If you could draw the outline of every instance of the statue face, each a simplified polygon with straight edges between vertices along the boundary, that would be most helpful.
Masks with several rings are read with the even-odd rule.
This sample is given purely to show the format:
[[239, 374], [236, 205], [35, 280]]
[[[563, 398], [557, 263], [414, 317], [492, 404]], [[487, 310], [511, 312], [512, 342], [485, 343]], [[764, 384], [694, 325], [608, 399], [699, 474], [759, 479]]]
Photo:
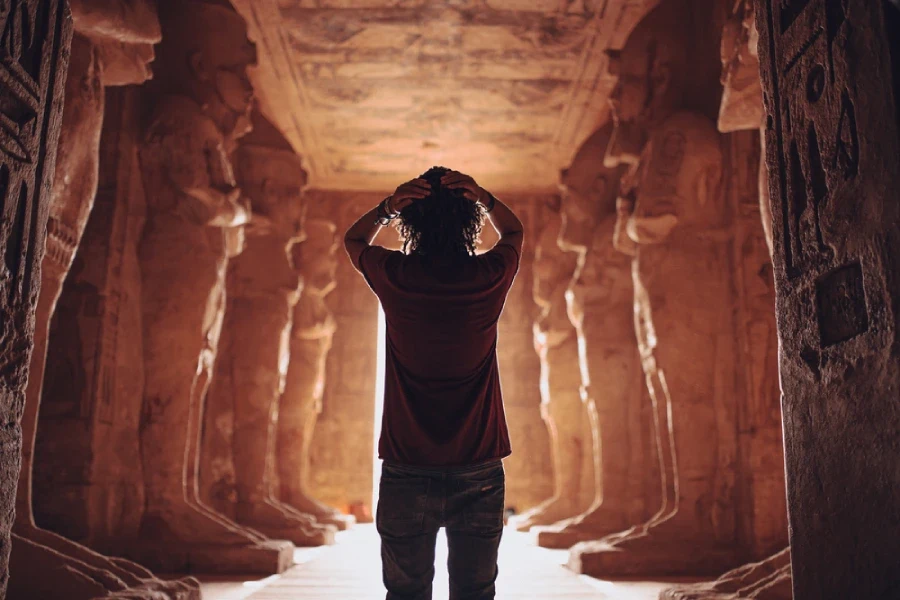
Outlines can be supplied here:
[[306, 203], [303, 198], [302, 186], [293, 181], [266, 180], [262, 186], [260, 201], [253, 200], [254, 206], [260, 205], [263, 212], [272, 222], [276, 229], [282, 237], [293, 239], [298, 242], [304, 239], [304, 224], [306, 208]]
[[612, 212], [621, 170], [617, 167], [609, 168], [603, 163], [613, 127], [611, 122], [596, 131], [584, 141], [573, 159], [572, 164], [560, 173], [560, 190], [562, 198], [562, 229], [560, 233], [560, 244], [566, 250], [583, 252], [590, 244], [594, 228], [601, 216]]
[[294, 264], [304, 280], [304, 293], [316, 293], [322, 295], [327, 294], [336, 284], [336, 271], [338, 262], [336, 230], [334, 224], [323, 219], [311, 219], [306, 224], [306, 238], [302, 243], [296, 244], [292, 247], [292, 259]]
[[188, 57], [191, 75], [199, 85], [200, 102], [209, 106], [209, 111], [216, 118], [224, 118], [223, 129], [228, 135], [234, 133], [237, 138], [251, 130], [250, 115], [254, 94], [249, 75], [249, 68], [257, 64], [257, 53], [255, 44], [248, 39], [246, 24], [238, 14], [218, 6], [199, 6], [194, 9], [197, 14], [193, 17], [202, 23], [202, 31], [183, 31], [178, 34], [192, 36], [187, 40], [182, 40], [192, 49]]
[[612, 174], [599, 162], [595, 167], [600, 167], [602, 171], [594, 174], [587, 186], [572, 185], [569, 177], [563, 177], [562, 187], [564, 191], [563, 198], [563, 220], [560, 236], [560, 243], [566, 250], [582, 251], [589, 245], [598, 215], [609, 208], [611, 190], [614, 186]]
[[615, 126], [604, 163], [610, 167], [636, 163], [646, 139], [646, 130], [652, 96], [651, 83], [651, 57], [645, 52], [640, 51], [635, 43], [610, 59], [610, 73], [618, 78], [615, 86], [610, 95], [609, 102]]
[[641, 121], [649, 104], [650, 94], [650, 70], [651, 66], [650, 57], [643, 52], [638, 51], [636, 45], [627, 46], [621, 53], [610, 58], [609, 73], [617, 78], [617, 82], [610, 95], [609, 102], [615, 119], [619, 122], [637, 122]]
[[756, 50], [758, 38], [752, 9], [749, 5], [736, 12], [726, 24], [723, 30], [721, 49], [723, 96], [721, 101], [718, 125], [720, 131], [725, 132], [759, 128], [764, 116], [761, 84], [759, 76], [759, 62]]
[[555, 206], [556, 210], [547, 210], [544, 219], [544, 226], [539, 236], [535, 250], [533, 269], [533, 298], [540, 307], [547, 307], [555, 300], [554, 291], [562, 284], [568, 281], [574, 269], [577, 256], [560, 248], [558, 241], [563, 219], [559, 211], [559, 206]]

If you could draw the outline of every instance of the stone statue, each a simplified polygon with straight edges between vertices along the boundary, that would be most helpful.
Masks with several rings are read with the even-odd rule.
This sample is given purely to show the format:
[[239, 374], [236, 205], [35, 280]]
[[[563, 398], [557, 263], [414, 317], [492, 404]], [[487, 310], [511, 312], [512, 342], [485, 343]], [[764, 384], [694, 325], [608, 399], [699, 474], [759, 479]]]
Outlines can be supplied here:
[[249, 203], [236, 184], [228, 152], [249, 129], [253, 94], [247, 69], [256, 63], [256, 48], [247, 38], [246, 23], [233, 9], [220, 3], [192, 1], [172, 4], [160, 12], [164, 41], [158, 48], [160, 77], [153, 88], [156, 95], [139, 154], [147, 200], [147, 219], [139, 249], [142, 279], [145, 373], [144, 410], [140, 436], [145, 484], [146, 508], [141, 525], [140, 540], [128, 554], [166, 570], [202, 569], [277, 572], [287, 566], [292, 546], [289, 542], [269, 541], [255, 531], [240, 526], [202, 503], [198, 496], [198, 467], [205, 398], [212, 376], [224, 316], [226, 272], [229, 260], [243, 249], [243, 227], [250, 217]]
[[617, 204], [616, 247], [633, 257], [634, 319], [640, 356], [655, 415], [664, 498], [658, 511], [647, 522], [599, 541], [578, 543], [570, 551], [570, 567], [592, 575], [683, 574], [717, 572], [734, 564], [734, 492], [735, 398], [734, 373], [736, 366], [730, 256], [732, 236], [722, 188], [722, 156], [720, 137], [709, 117], [680, 109], [684, 100], [687, 59], [685, 45], [670, 25], [678, 5], [664, 4], [653, 10], [633, 31], [621, 52], [610, 57], [610, 70], [619, 80], [610, 98], [616, 125], [606, 164], [628, 164], [633, 166]]
[[579, 394], [578, 339], [567, 314], [566, 294], [578, 260], [576, 253], [562, 251], [558, 243], [563, 220], [560, 197], [554, 196], [543, 213], [543, 227], [535, 244], [533, 268], [533, 297], [538, 310], [533, 326], [535, 349], [540, 359], [541, 415], [548, 429], [553, 466], [554, 490], [550, 498], [509, 521], [523, 532], [534, 525], [547, 524], [579, 514], [589, 506], [594, 494], [592, 477], [583, 484], [583, 471], [593, 472], [592, 438], [584, 437], [587, 415]]
[[[627, 526], [634, 499], [627, 499], [633, 491], [622, 476], [628, 471], [624, 458], [630, 454], [628, 433], [631, 425], [627, 415], [639, 408], [640, 380], [634, 340], [631, 330], [631, 286], [628, 260], [612, 250], [611, 218], [621, 167], [607, 168], [602, 162], [612, 129], [610, 125], [599, 129], [584, 142], [570, 166], [561, 173], [564, 227], [560, 232], [558, 244], [578, 260], [576, 275], [568, 281], [564, 296], [567, 301], [567, 316], [576, 333], [576, 360], [581, 372], [573, 374], [580, 383], [580, 398], [589, 435], [586, 465], [590, 473], [591, 501], [586, 508], [549, 527], [538, 527], [532, 530], [541, 546], [568, 548], [580, 539], [592, 539]], [[634, 469], [635, 477], [644, 478], [644, 470]], [[623, 325], [627, 334], [621, 335]]]
[[[747, 458], [751, 481], [743, 487], [749, 491], [753, 521], [746, 537], [752, 542], [754, 554], [771, 551], [772, 547], [786, 544], [787, 530], [783, 469], [782, 434], [777, 364], [777, 336], [774, 311], [774, 284], [770, 256], [772, 249], [772, 222], [765, 162], [760, 159], [758, 167], [758, 210], [754, 210], [755, 200], [738, 201], [740, 219], [746, 223], [739, 270], [744, 281], [741, 316], [749, 354], [746, 358], [747, 404], [741, 430], [749, 432], [741, 454]], [[721, 51], [723, 92], [718, 127], [723, 132], [759, 129], [765, 124], [757, 49], [758, 37], [752, 2], [744, 0], [736, 4], [723, 30]], [[785, 549], [762, 561], [746, 565], [725, 573], [715, 581], [672, 588], [660, 594], [664, 600], [710, 600], [723, 597], [762, 600], [788, 600], [792, 597], [789, 549]], [[761, 221], [761, 227], [755, 227], [757, 220]]]
[[[246, 248], [229, 264], [227, 305], [215, 375], [209, 391], [204, 440], [216, 435], [217, 423], [230, 416], [230, 426], [223, 430], [231, 448], [217, 457], [233, 467], [234, 502], [217, 502], [226, 514], [233, 514], [237, 522], [273, 537], [281, 537], [303, 546], [333, 544], [335, 527], [316, 523], [315, 518], [278, 500], [274, 470], [277, 426], [281, 417], [279, 404], [290, 359], [290, 339], [293, 310], [304, 284], [290, 261], [291, 248], [302, 239], [305, 205], [301, 195], [308, 180], [299, 157], [273, 125], [255, 111], [253, 119], [253, 132], [240, 143], [234, 157], [238, 185], [251, 199], [253, 215], [246, 229]], [[201, 477], [206, 466], [213, 476], [218, 468], [204, 456]]]
[[305, 240], [292, 248], [292, 264], [304, 282], [303, 292], [293, 311], [293, 320], [290, 335], [290, 356], [284, 389], [279, 405], [275, 460], [281, 500], [300, 511], [314, 516], [318, 522], [334, 525], [344, 530], [355, 522], [354, 518], [324, 504], [313, 497], [308, 489], [310, 470], [310, 445], [318, 416], [322, 409], [326, 361], [336, 327], [335, 320], [325, 301], [326, 297], [336, 286], [335, 273], [338, 262], [336, 228], [333, 222], [321, 218], [307, 219]]
[[[15, 546], [11, 562], [16, 571], [9, 588], [10, 598], [62, 594], [72, 598], [89, 598], [125, 590], [137, 597], [199, 598], [199, 585], [193, 580], [163, 583], [142, 567], [126, 561], [110, 559], [64, 537], [36, 526], [34, 518], [33, 479], [36, 468], [34, 453], [43, 388], [50, 323], [93, 205], [98, 183], [99, 144], [104, 115], [104, 87], [141, 84], [152, 76], [149, 63], [153, 60], [153, 44], [160, 40], [160, 29], [154, 1], [146, 0], [109, 0], [100, 3], [70, 2], [75, 30], [66, 80], [64, 109], [51, 198], [46, 249], [41, 267], [41, 291], [36, 312], [35, 347], [32, 357], [23, 420], [23, 458], [16, 497]], [[50, 571], [63, 574], [50, 580], [42, 575]], [[60, 464], [53, 465], [58, 473]]]

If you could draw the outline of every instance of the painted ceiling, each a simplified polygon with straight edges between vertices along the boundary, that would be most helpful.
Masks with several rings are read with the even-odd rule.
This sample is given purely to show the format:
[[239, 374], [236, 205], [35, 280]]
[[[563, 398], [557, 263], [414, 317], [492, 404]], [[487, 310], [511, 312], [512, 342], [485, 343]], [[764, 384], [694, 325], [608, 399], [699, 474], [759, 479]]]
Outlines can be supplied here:
[[253, 74], [262, 109], [302, 155], [314, 189], [387, 190], [437, 164], [471, 173], [483, 186], [500, 191], [540, 191], [556, 189], [560, 169], [567, 166], [578, 145], [607, 119], [606, 98], [614, 82], [606, 74], [605, 49], [618, 47], [654, 0], [234, 0], [259, 48], [260, 64]]

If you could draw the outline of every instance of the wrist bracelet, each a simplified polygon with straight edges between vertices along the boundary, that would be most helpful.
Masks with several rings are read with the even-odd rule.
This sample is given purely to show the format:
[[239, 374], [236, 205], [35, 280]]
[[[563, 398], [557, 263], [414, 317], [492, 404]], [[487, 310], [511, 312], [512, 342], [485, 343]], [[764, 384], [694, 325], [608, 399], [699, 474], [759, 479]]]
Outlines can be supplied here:
[[489, 199], [489, 204], [485, 205], [483, 205], [486, 213], [490, 213], [493, 209], [495, 205], [496, 201], [496, 199], [494, 195], [489, 192], [488, 191]]
[[387, 208], [387, 201], [392, 196], [386, 196], [379, 204], [376, 209], [376, 223], [385, 226], [389, 225], [390, 221], [398, 217], [400, 213], [388, 213]]

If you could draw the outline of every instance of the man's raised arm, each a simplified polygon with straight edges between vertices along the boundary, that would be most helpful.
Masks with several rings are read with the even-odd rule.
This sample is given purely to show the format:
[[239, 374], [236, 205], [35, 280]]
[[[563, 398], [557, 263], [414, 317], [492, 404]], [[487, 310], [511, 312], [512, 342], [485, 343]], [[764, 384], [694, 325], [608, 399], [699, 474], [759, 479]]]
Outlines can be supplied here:
[[472, 177], [456, 171], [451, 171], [442, 177], [441, 184], [449, 188], [462, 189], [465, 197], [474, 202], [478, 202], [485, 207], [488, 218], [500, 237], [499, 243], [507, 244], [513, 247], [520, 256], [523, 242], [523, 225], [519, 219], [508, 206], [476, 183]]
[[344, 237], [344, 245], [352, 264], [359, 270], [359, 258], [365, 248], [372, 244], [383, 225], [387, 224], [391, 219], [396, 218], [403, 209], [414, 201], [426, 197], [430, 194], [430, 187], [427, 181], [420, 179], [414, 179], [400, 185], [394, 192], [375, 207], [371, 209], [356, 221], [347, 231]]

